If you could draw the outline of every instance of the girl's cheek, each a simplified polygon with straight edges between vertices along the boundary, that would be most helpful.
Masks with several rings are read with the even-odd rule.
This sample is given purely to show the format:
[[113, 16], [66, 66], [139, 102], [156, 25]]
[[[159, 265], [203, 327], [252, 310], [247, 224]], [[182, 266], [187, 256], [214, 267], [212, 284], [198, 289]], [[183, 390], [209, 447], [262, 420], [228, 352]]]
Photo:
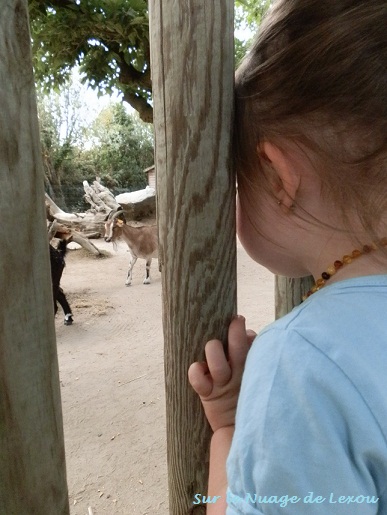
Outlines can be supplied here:
[[251, 249], [252, 241], [252, 237], [250, 223], [249, 218], [244, 215], [243, 209], [240, 203], [240, 199], [238, 195], [236, 206], [236, 224], [237, 234], [240, 241], [242, 245], [249, 254], [253, 250]]
[[[243, 203], [239, 202], [241, 200], [238, 196], [236, 206], [236, 222], [237, 232], [239, 240], [247, 254], [256, 262], [268, 268], [270, 268], [272, 250], [271, 245], [263, 235], [259, 231], [265, 229], [260, 222], [258, 225], [258, 220], [262, 217], [262, 213], [257, 213], [248, 206], [243, 207]], [[273, 226], [270, 223], [270, 228]]]
[[240, 203], [240, 199], [239, 195], [237, 195], [236, 206], [236, 228], [239, 239], [241, 235], [242, 223], [242, 215]]

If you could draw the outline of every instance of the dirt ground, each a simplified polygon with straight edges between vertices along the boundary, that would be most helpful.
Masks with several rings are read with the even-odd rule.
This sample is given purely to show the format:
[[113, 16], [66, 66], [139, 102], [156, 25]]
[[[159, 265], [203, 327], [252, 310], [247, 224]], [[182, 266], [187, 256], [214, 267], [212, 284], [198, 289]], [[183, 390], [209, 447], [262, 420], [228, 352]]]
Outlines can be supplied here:
[[[134, 268], [132, 286], [126, 288], [125, 283], [129, 254], [125, 244], [120, 242], [117, 252], [101, 239], [94, 243], [101, 249], [109, 251], [110, 255], [102, 259], [93, 258], [82, 249], [69, 251], [62, 286], [73, 308], [74, 320], [73, 326], [64, 326], [62, 314], [58, 312], [56, 324], [67, 461], [67, 470], [71, 515], [89, 515], [90, 506], [94, 515], [168, 514], [168, 503], [163, 366], [163, 344], [161, 310], [161, 279], [156, 259], [152, 264], [152, 284], [142, 285], [146, 262], [139, 260]], [[238, 243], [238, 311], [247, 318], [248, 327], [258, 330], [273, 320], [274, 304], [274, 280], [271, 274], [251, 261]]]

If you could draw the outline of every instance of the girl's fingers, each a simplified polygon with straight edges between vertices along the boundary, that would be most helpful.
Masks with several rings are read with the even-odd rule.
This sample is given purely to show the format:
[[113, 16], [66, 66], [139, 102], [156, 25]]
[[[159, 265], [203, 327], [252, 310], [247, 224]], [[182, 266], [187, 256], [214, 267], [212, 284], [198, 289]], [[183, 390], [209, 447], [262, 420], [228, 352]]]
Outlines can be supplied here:
[[228, 353], [231, 364], [234, 371], [239, 371], [243, 370], [247, 354], [250, 347], [249, 343], [250, 339], [246, 333], [245, 318], [241, 316], [237, 316], [232, 321], [229, 327], [228, 338]]
[[231, 369], [226, 357], [223, 346], [220, 340], [210, 340], [205, 347], [206, 362], [196, 362], [191, 365], [188, 371], [188, 378], [191, 385], [198, 395], [199, 395], [203, 398], [208, 396], [212, 393], [214, 385], [217, 386], [224, 386], [230, 381], [232, 374]]
[[215, 385], [222, 386], [228, 383], [231, 378], [232, 373], [230, 365], [227, 360], [224, 350], [223, 346], [220, 340], [211, 340], [206, 344], [205, 351], [206, 359], [209, 371], [210, 374]]
[[190, 383], [192, 387], [198, 395], [202, 397], [206, 397], [210, 395], [212, 391], [213, 387], [213, 382], [210, 374], [209, 373], [207, 364], [204, 362], [195, 362], [189, 367], [188, 374], [188, 378]]
[[244, 317], [238, 316], [232, 320], [229, 328], [228, 339], [228, 350], [229, 362], [225, 354], [223, 346], [220, 340], [211, 340], [207, 343], [205, 348], [206, 362], [197, 362], [192, 364], [188, 371], [188, 378], [191, 385], [198, 395], [202, 397], [207, 397], [212, 393], [214, 386], [224, 386], [231, 380], [232, 376], [235, 372], [239, 375], [243, 371], [248, 351], [256, 335], [254, 331], [246, 331]]

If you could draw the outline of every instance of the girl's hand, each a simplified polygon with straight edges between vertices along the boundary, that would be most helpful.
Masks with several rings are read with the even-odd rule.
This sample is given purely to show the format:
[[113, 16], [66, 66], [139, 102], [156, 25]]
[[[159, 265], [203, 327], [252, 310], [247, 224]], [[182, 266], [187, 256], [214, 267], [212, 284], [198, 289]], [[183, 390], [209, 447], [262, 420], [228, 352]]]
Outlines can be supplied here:
[[234, 425], [236, 409], [245, 362], [248, 351], [256, 335], [253, 331], [246, 331], [244, 317], [238, 316], [230, 323], [228, 334], [228, 361], [220, 340], [212, 340], [207, 343], [205, 348], [206, 362], [196, 362], [191, 365], [188, 372], [189, 381], [196, 393], [200, 396], [206, 416], [214, 432], [220, 428]]

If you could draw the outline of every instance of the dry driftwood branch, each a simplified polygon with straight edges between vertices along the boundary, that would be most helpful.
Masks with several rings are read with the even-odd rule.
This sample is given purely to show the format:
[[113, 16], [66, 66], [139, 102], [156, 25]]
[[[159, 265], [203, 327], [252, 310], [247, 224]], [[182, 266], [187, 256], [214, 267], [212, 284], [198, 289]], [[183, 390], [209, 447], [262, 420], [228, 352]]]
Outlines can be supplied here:
[[55, 237], [58, 230], [58, 222], [55, 220], [49, 224], [48, 227], [48, 238], [50, 242], [54, 237]]
[[62, 223], [67, 222], [78, 222], [84, 218], [84, 214], [67, 213], [60, 208], [50, 197], [46, 192], [45, 197], [47, 210], [49, 214], [52, 218], [57, 220]]
[[111, 210], [116, 210], [120, 208], [120, 204], [116, 201], [114, 196], [109, 189], [105, 187], [100, 183], [100, 179], [98, 177], [90, 186], [87, 180], [83, 181], [84, 191], [85, 189], [85, 195], [84, 197], [87, 202], [91, 204], [93, 210], [97, 212], [104, 212], [108, 215]]
[[98, 248], [85, 237], [81, 234], [73, 229], [69, 228], [55, 220], [48, 225], [48, 237], [50, 242], [54, 237], [65, 240], [68, 242], [74, 241], [80, 245], [92, 254], [97, 256], [102, 254], [101, 253]]
[[101, 212], [97, 213], [93, 212], [79, 213], [67, 213], [58, 207], [46, 192], [46, 203], [47, 219], [50, 221], [56, 221], [68, 228], [80, 232], [99, 233], [101, 236], [104, 232], [104, 223], [107, 216], [111, 209], [110, 207], [108, 212]]
[[84, 237], [79, 233], [75, 231], [72, 231], [71, 237], [71, 241], [73, 241], [77, 243], [94, 255], [102, 255], [99, 249], [91, 242], [86, 238]]

